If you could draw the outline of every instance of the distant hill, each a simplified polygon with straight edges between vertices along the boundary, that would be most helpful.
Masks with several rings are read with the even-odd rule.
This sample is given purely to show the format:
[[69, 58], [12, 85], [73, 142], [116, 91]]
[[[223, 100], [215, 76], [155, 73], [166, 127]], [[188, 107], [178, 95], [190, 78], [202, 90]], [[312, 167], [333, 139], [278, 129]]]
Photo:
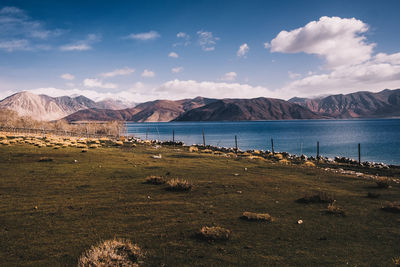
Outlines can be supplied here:
[[60, 119], [79, 110], [91, 108], [103, 108], [114, 109], [112, 108], [120, 109], [126, 106], [114, 101], [103, 101], [98, 103], [88, 98], [83, 96], [71, 97], [67, 96], [57, 97], [52, 97], [45, 95], [38, 95], [24, 91], [12, 95], [0, 101], [0, 108], [14, 110], [21, 116], [30, 116], [37, 120], [42, 120], [47, 121]]
[[301, 105], [316, 113], [334, 118], [339, 118], [343, 119], [350, 118], [363, 118], [386, 117], [396, 117], [400, 116], [400, 89], [394, 90], [389, 90], [387, 89], [377, 93], [367, 92], [359, 92], [343, 95], [344, 94], [332, 95], [318, 99], [296, 98], [289, 99], [289, 102]]
[[324, 117], [317, 114], [302, 106], [279, 99], [265, 98], [255, 98], [253, 99], [225, 99], [216, 101], [202, 107], [190, 110], [177, 118], [176, 121], [233, 121], [266, 120], [278, 120], [301, 119], [319, 119]]
[[200, 97], [197, 97], [193, 99], [186, 99], [174, 101], [170, 100], [159, 100], [142, 103], [133, 108], [118, 110], [91, 109], [81, 110], [64, 118], [68, 121], [83, 121], [92, 120], [103, 121], [120, 120], [140, 122], [164, 122], [174, 120], [182, 114], [189, 110], [200, 107], [218, 100]]

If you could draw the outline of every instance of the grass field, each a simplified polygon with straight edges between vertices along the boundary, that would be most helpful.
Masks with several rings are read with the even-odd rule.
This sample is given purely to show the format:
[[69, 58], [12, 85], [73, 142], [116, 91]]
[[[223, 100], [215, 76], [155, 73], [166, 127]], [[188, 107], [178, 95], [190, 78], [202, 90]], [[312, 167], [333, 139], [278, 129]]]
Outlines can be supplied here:
[[[145, 253], [144, 266], [331, 266], [394, 266], [392, 258], [400, 256], [400, 213], [385, 212], [381, 208], [386, 201], [400, 201], [400, 185], [393, 183], [386, 189], [378, 189], [374, 181], [332, 173], [313, 167], [283, 165], [261, 160], [237, 159], [198, 153], [190, 153], [182, 148], [155, 148], [147, 146], [90, 149], [86, 154], [75, 148], [56, 149], [24, 145], [0, 146], [0, 266], [76, 266], [79, 256], [88, 248], [99, 241], [116, 237], [129, 239], [140, 246]], [[322, 191], [335, 196], [336, 205], [344, 209], [346, 216], [327, 213], [327, 203], [315, 204], [297, 204], [296, 200], [313, 191]], [[166, 184], [156, 185], [144, 183], [146, 177], [152, 175], [185, 179], [193, 183], [193, 190], [185, 192], [168, 191]], [[203, 226], [220, 226], [232, 231], [230, 240], [212, 242], [199, 239], [195, 236]], [[245, 211], [270, 214], [274, 218], [273, 222], [247, 221], [240, 218]], [[368, 192], [381, 194], [379, 198], [366, 198]], [[51, 157], [52, 161], [38, 161], [44, 157]], [[150, 158], [161, 153], [162, 159]], [[301, 219], [303, 224], [296, 223]]]

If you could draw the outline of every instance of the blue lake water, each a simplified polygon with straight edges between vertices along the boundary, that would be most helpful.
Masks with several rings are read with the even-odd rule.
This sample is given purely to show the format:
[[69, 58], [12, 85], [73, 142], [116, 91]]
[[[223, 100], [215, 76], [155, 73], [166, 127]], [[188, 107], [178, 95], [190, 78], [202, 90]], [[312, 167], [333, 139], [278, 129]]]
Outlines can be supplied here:
[[182, 141], [187, 145], [203, 143], [202, 131], [204, 131], [206, 144], [216, 146], [235, 147], [235, 134], [238, 139], [238, 147], [243, 150], [254, 149], [271, 150], [271, 138], [273, 138], [275, 151], [284, 151], [294, 154], [304, 154], [310, 156], [316, 156], [316, 142], [320, 142], [320, 155], [332, 158], [336, 156], [343, 156], [358, 159], [358, 143], [361, 143], [361, 161], [367, 161], [384, 162], [388, 164], [400, 165], [400, 119], [359, 119], [355, 120], [308, 120], [274, 121], [224, 122], [178, 122], [156, 123], [127, 123], [128, 134], [145, 139], [147, 134], [147, 139], [172, 140], [172, 132], [175, 131], [175, 141]]

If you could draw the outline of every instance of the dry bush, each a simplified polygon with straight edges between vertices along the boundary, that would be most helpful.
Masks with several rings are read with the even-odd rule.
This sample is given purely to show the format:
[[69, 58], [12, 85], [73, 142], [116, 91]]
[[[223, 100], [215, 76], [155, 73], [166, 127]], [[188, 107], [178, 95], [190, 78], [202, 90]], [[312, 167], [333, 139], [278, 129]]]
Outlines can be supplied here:
[[386, 204], [387, 205], [381, 208], [385, 211], [396, 213], [400, 213], [400, 203], [398, 202], [389, 202]]
[[54, 159], [50, 157], [41, 157], [39, 160], [39, 162], [52, 162]]
[[385, 189], [389, 187], [389, 181], [386, 179], [380, 179], [376, 181], [376, 184], [378, 188], [380, 188]]
[[227, 240], [230, 238], [231, 232], [229, 229], [226, 229], [218, 226], [214, 226], [208, 227], [209, 226], [205, 226], [201, 228], [199, 235], [202, 239], [213, 241], [223, 240]]
[[252, 221], [262, 221], [273, 222], [274, 220], [274, 219], [270, 214], [266, 213], [265, 214], [259, 213], [247, 212], [243, 212], [243, 214], [240, 218], [245, 220]]
[[400, 256], [398, 257], [396, 257], [392, 258], [392, 260], [394, 264], [396, 267], [400, 267]]
[[165, 179], [165, 178], [158, 176], [148, 176], [150, 177], [146, 177], [145, 182], [149, 184], [160, 185], [160, 184], [164, 184], [166, 182]]
[[381, 195], [378, 193], [368, 192], [367, 195], [368, 198], [377, 198]]
[[334, 201], [334, 202], [328, 205], [326, 212], [329, 214], [337, 215], [342, 216], [346, 216], [345, 210], [343, 208], [339, 207], [336, 205], [336, 201]]
[[303, 203], [307, 204], [312, 203], [333, 203], [335, 200], [335, 196], [332, 194], [327, 193], [327, 192], [320, 191], [315, 194], [313, 194], [307, 193], [304, 197], [297, 200], [298, 203]]
[[168, 185], [167, 190], [174, 191], [189, 191], [192, 189], [193, 185], [189, 182], [187, 180], [179, 179], [172, 179], [168, 181], [167, 184]]
[[82, 254], [78, 261], [78, 267], [101, 266], [139, 266], [138, 262], [141, 257], [143, 257], [143, 254], [140, 248], [136, 245], [127, 240], [113, 239], [115, 240], [108, 240], [100, 243], [96, 246], [93, 246]]

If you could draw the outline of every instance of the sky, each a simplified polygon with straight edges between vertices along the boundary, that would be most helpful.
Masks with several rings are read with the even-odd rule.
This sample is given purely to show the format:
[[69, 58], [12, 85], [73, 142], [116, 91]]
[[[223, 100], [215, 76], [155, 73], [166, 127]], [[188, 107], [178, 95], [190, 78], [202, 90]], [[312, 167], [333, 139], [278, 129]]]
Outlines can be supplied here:
[[269, 97], [287, 99], [295, 96], [308, 97], [362, 91], [377, 91], [400, 88], [400, 19], [398, 15], [400, 0], [364, 1], [349, 0], [337, 1], [318, 0], [290, 1], [223, 0], [129, 1], [93, 1], [45, 1], [0, 0], [0, 99], [20, 91], [26, 91], [53, 96], [73, 95], [84, 95], [94, 100], [112, 98], [136, 103], [157, 99], [181, 99], [199, 96], [218, 98], [240, 98]]

